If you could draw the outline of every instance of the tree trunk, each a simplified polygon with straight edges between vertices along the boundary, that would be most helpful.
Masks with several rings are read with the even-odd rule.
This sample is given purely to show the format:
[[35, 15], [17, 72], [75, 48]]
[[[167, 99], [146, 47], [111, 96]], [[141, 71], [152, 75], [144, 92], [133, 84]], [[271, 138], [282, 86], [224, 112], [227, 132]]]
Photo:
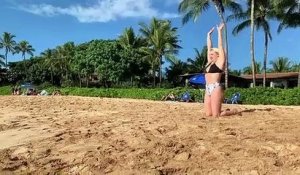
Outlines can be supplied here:
[[50, 71], [52, 72], [50, 73], [52, 85], [54, 84], [53, 75], [53, 71], [52, 66]]
[[154, 66], [154, 63], [152, 63], [152, 68], [153, 82], [153, 87], [157, 86], [156, 85], [156, 78]]
[[81, 77], [80, 73], [78, 73], [79, 83], [80, 89], [82, 86]]
[[25, 59], [25, 55], [23, 55], [23, 63], [24, 67], [25, 79], [27, 82], [27, 71]]
[[299, 68], [298, 75], [298, 88], [300, 88], [300, 65], [299, 63], [299, 67], [298, 70]]
[[162, 79], [162, 58], [163, 57], [159, 56], [159, 87], [161, 87]]
[[229, 73], [228, 75], [229, 70], [228, 68], [229, 62], [228, 51], [229, 53], [228, 48], [228, 43], [227, 28], [227, 23], [226, 23], [224, 18], [222, 14], [222, 17], [221, 18], [224, 24], [225, 40], [225, 60], [226, 58], [225, 63], [225, 87], [227, 90], [228, 86], [228, 79]]
[[251, 26], [250, 43], [250, 50], [252, 65], [252, 73], [253, 83], [253, 87], [257, 86], [256, 85], [256, 73], [255, 66], [254, 49], [254, 4], [255, 0], [251, 0]]
[[265, 34], [265, 43], [264, 56], [264, 60], [263, 67], [264, 71], [263, 80], [263, 87], [266, 87], [266, 72], [267, 58], [268, 43], [268, 36], [266, 32]]
[[224, 41], [226, 42], [224, 42], [225, 48], [225, 88], [228, 88], [228, 42], [227, 31], [227, 27], [226, 20], [225, 20], [223, 15], [221, 9], [219, 9], [219, 7], [215, 2], [215, 7], [219, 16], [221, 19], [222, 23], [224, 23], [224, 29], [225, 37]]
[[8, 50], [6, 48], [5, 53], [5, 66], [6, 70], [8, 66], [7, 63], [7, 58]]
[[89, 78], [88, 74], [85, 75], [86, 79], [86, 86], [88, 89], [89, 82]]

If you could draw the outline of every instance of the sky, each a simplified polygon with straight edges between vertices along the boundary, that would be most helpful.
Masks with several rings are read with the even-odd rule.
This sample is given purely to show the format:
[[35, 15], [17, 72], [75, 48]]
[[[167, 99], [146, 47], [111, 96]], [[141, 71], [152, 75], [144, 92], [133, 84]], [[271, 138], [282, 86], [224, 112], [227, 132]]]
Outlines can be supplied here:
[[[136, 33], [138, 33], [140, 21], [148, 24], [152, 17], [163, 19], [167, 19], [172, 22], [172, 26], [178, 28], [178, 34], [181, 41], [179, 44], [182, 48], [177, 56], [180, 60], [184, 61], [188, 58], [195, 58], [195, 53], [194, 48], [201, 49], [206, 45], [206, 36], [208, 31], [221, 22], [213, 6], [199, 16], [197, 21], [192, 21], [184, 25], [182, 23], [182, 15], [178, 13], [178, 6], [181, 0], [0, 0], [0, 36], [5, 32], [14, 33], [16, 41], [26, 40], [37, 50], [33, 53], [37, 56], [42, 52], [49, 48], [54, 48], [67, 42], [72, 41], [76, 44], [87, 42], [94, 39], [117, 39], [126, 27], [133, 27]], [[269, 44], [268, 55], [268, 62], [279, 57], [287, 57], [293, 62], [300, 63], [300, 28], [283, 30], [280, 34], [277, 34], [278, 21], [271, 21], [271, 32], [273, 39]], [[250, 29], [246, 29], [236, 36], [231, 35], [232, 29], [239, 23], [236, 20], [228, 23], [229, 60], [231, 69], [241, 69], [251, 64], [250, 56]], [[264, 35], [260, 30], [255, 33], [255, 57], [258, 62], [263, 62], [264, 46]], [[8, 61], [18, 61], [22, 59], [20, 55], [9, 55]], [[213, 33], [213, 44], [217, 47], [217, 32]], [[242, 3], [246, 0], [238, 0]], [[4, 54], [3, 48], [0, 54]]]

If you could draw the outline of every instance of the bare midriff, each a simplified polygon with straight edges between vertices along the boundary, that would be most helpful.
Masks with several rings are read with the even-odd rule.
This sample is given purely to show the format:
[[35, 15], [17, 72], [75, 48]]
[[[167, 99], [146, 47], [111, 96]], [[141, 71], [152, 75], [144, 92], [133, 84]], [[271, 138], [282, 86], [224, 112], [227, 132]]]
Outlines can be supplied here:
[[222, 81], [221, 80], [222, 73], [206, 73], [205, 76], [206, 84], [212, 84], [218, 82]]

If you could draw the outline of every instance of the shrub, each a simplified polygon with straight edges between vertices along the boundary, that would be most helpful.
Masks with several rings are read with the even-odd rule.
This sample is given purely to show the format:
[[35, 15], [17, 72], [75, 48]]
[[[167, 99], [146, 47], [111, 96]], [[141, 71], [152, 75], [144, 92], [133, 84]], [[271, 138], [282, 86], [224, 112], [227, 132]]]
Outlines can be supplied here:
[[[97, 97], [120, 98], [146, 99], [153, 100], [161, 100], [162, 97], [167, 95], [172, 92], [176, 96], [179, 98], [186, 92], [189, 92], [196, 102], [203, 102], [204, 89], [200, 89], [184, 88], [180, 87], [171, 89], [157, 88], [154, 89], [140, 88], [87, 88], [67, 87], [63, 88], [51, 87], [44, 85], [47, 92], [52, 93], [54, 90], [59, 89], [63, 95], [84, 96]], [[265, 105], [269, 104], [278, 105], [300, 105], [300, 88], [288, 89], [270, 88], [266, 88], [258, 87], [256, 88], [230, 88], [225, 91], [225, 97], [230, 98], [234, 93], [239, 92], [241, 95], [241, 100], [243, 104], [261, 104]], [[4, 86], [0, 88], [0, 95], [11, 95], [11, 86]]]

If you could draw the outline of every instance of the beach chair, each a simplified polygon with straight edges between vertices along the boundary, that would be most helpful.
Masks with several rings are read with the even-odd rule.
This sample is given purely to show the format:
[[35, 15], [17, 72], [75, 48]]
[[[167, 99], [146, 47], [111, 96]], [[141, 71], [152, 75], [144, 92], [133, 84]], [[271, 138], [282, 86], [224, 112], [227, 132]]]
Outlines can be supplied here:
[[232, 98], [229, 99], [225, 98], [224, 102], [228, 104], [237, 104], [241, 103], [241, 96], [239, 92], [235, 93], [230, 97]]
[[184, 102], [188, 102], [192, 101], [192, 97], [190, 93], [188, 92], [184, 92], [181, 97], [180, 100], [180, 101]]

